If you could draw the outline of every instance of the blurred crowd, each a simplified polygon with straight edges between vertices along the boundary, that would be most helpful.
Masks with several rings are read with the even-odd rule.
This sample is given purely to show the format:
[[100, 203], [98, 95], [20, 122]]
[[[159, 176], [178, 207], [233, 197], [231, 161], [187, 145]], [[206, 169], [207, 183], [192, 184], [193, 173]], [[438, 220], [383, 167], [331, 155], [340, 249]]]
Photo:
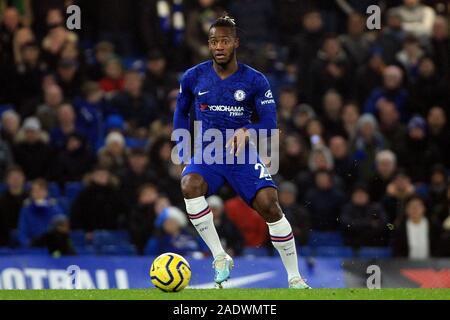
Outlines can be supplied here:
[[[193, 65], [209, 58], [207, 37], [210, 24], [225, 11], [236, 19], [241, 40], [237, 58], [267, 74], [277, 100], [281, 147], [279, 174], [274, 177], [279, 185], [280, 203], [293, 228], [299, 245], [306, 245], [311, 231], [341, 233], [345, 245], [357, 248], [368, 246], [391, 247], [394, 255], [415, 258], [450, 255], [450, 129], [448, 121], [450, 104], [450, 5], [448, 1], [427, 0], [335, 0], [141, 0], [137, 1], [115, 0], [0, 0], [0, 178], [4, 178], [0, 199], [0, 246], [25, 247], [43, 246], [63, 254], [77, 254], [70, 240], [71, 230], [83, 230], [88, 241], [96, 230], [127, 230], [139, 254], [206, 252], [206, 247], [192, 231], [184, 214], [184, 201], [179, 187], [181, 168], [171, 163], [172, 144], [170, 137], [180, 74]], [[228, 251], [239, 256], [247, 247], [264, 247], [268, 244], [267, 227], [263, 220], [226, 186], [218, 195], [208, 198], [219, 233]], [[67, 30], [65, 7], [75, 3], [81, 7], [81, 30]], [[366, 28], [366, 7], [375, 3], [381, 7], [381, 30]]]

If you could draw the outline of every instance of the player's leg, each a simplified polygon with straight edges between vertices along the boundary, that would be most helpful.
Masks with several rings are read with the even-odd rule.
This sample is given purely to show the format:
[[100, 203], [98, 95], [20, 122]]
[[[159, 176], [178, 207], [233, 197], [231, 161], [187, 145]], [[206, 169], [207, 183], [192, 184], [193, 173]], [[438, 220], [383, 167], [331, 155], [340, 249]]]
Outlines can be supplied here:
[[199, 234], [208, 246], [214, 258], [213, 264], [215, 271], [215, 275], [214, 280], [219, 286], [230, 277], [230, 273], [233, 266], [233, 261], [230, 256], [225, 253], [213, 222], [213, 215], [204, 196], [213, 193], [223, 184], [223, 178], [218, 175], [210, 169], [204, 166], [187, 165], [189, 166], [184, 170], [181, 182], [181, 187], [185, 200], [186, 208], [189, 218]]
[[269, 228], [269, 232], [273, 246], [276, 248], [280, 255], [288, 276], [289, 287], [302, 289], [310, 287], [302, 280], [299, 271], [298, 264], [298, 260], [295, 241], [290, 223], [288, 221], [284, 215], [278, 201], [278, 197], [277, 190], [272, 187], [266, 187], [257, 191], [252, 203], [253, 208], [265, 219]]

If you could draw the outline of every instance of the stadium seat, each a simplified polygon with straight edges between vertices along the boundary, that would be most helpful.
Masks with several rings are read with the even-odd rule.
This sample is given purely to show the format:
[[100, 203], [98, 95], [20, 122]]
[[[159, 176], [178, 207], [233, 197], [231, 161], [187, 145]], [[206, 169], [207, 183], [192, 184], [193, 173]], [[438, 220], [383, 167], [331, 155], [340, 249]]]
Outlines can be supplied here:
[[388, 258], [392, 257], [392, 252], [391, 248], [387, 247], [363, 247], [356, 253], [357, 257], [364, 258], [370, 258], [379, 259]]
[[69, 182], [65, 184], [64, 192], [69, 204], [71, 204], [78, 194], [83, 188], [83, 184], [80, 182]]
[[85, 236], [85, 232], [81, 230], [72, 230], [70, 233], [70, 239], [75, 247], [81, 246], [85, 246], [87, 245]]
[[97, 251], [93, 245], [74, 245], [74, 248], [78, 256], [79, 255], [97, 255]]
[[13, 255], [14, 253], [14, 249], [7, 247], [0, 247], [0, 256], [4, 256]]
[[48, 256], [50, 255], [47, 248], [15, 248], [13, 254], [18, 255], [29, 255], [44, 256]]
[[318, 257], [340, 257], [344, 258], [353, 257], [353, 251], [350, 247], [336, 246], [321, 246], [314, 248], [314, 255]]
[[100, 255], [136, 255], [137, 253], [136, 249], [133, 245], [129, 244], [123, 244], [119, 245], [106, 245], [99, 247], [97, 253]]
[[307, 245], [315, 247], [320, 246], [342, 246], [343, 244], [343, 240], [341, 234], [338, 232], [328, 232], [312, 231]]
[[93, 241], [93, 245], [98, 248], [105, 246], [112, 245], [112, 246], [117, 245], [126, 245], [130, 244], [130, 238], [128, 233], [129, 232], [120, 230], [120, 231], [98, 230], [94, 231]]

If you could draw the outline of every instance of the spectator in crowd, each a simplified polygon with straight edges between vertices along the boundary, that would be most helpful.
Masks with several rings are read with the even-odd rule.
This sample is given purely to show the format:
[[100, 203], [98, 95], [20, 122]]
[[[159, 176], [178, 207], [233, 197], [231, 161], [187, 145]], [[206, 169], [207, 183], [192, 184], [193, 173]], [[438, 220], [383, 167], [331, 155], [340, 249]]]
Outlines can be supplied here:
[[125, 168], [126, 164], [126, 148], [124, 136], [118, 132], [112, 132], [107, 135], [105, 142], [105, 146], [99, 150], [98, 155], [98, 163], [103, 166], [109, 169], [113, 174], [118, 174]]
[[127, 204], [130, 206], [135, 203], [137, 199], [138, 193], [137, 193], [141, 186], [149, 183], [153, 183], [157, 182], [157, 180], [154, 172], [150, 170], [149, 165], [149, 158], [147, 154], [144, 150], [135, 148], [129, 151], [127, 158], [127, 167], [120, 173], [121, 187], [121, 191]]
[[342, 125], [345, 132], [346, 137], [348, 137], [348, 141], [352, 143], [354, 140], [356, 136], [357, 132], [357, 123], [360, 116], [360, 113], [358, 105], [353, 102], [349, 102], [349, 103], [344, 104], [341, 116]]
[[148, 135], [147, 127], [154, 121], [157, 115], [157, 107], [155, 99], [150, 95], [142, 91], [143, 79], [141, 75], [136, 71], [129, 71], [125, 73], [124, 82], [124, 91], [119, 93], [113, 98], [112, 103], [113, 106], [121, 116], [125, 119], [128, 135], [143, 138]]
[[225, 200], [224, 209], [229, 219], [238, 229], [245, 239], [245, 246], [252, 247], [262, 247], [266, 245], [268, 240], [267, 225], [260, 215], [248, 206], [241, 198], [237, 196], [226, 201]]
[[352, 149], [353, 157], [357, 164], [360, 178], [365, 181], [368, 181], [373, 175], [374, 162], [376, 153], [380, 151], [384, 148], [384, 139], [379, 130], [377, 120], [370, 114], [366, 114], [361, 116], [357, 124], [357, 135]]
[[427, 117], [427, 134], [429, 138], [428, 144], [429, 142], [438, 151], [440, 155], [439, 157], [444, 165], [448, 168], [450, 168], [450, 148], [448, 148], [448, 141], [450, 141], [450, 128], [447, 119], [447, 115], [442, 106], [434, 106], [429, 110]]
[[58, 108], [63, 104], [64, 98], [63, 93], [61, 89], [58, 85], [50, 85], [44, 88], [44, 99], [43, 104], [39, 105], [37, 108], [36, 114], [41, 123], [42, 127], [45, 131], [49, 131], [55, 127], [56, 127], [58, 119], [57, 118]]
[[22, 167], [27, 178], [32, 180], [41, 177], [46, 177], [49, 175], [53, 157], [53, 153], [47, 142], [46, 134], [41, 130], [41, 126], [39, 120], [33, 116], [24, 120], [21, 131], [18, 135], [17, 141], [13, 148], [13, 154], [16, 163]]
[[67, 216], [63, 215], [57, 215], [52, 218], [50, 225], [49, 230], [41, 236], [33, 240], [31, 245], [34, 247], [46, 247], [51, 255], [55, 257], [64, 256], [75, 255], [76, 253], [71, 241], [70, 236], [70, 222]]
[[145, 79], [143, 85], [143, 91], [156, 98], [157, 104], [159, 106], [159, 110], [167, 114], [169, 110], [167, 110], [166, 101], [170, 91], [174, 88], [178, 88], [178, 81], [174, 74], [168, 70], [167, 60], [163, 53], [157, 50], [153, 50], [148, 54], [146, 66]]
[[5, 178], [5, 182], [7, 187], [6, 191], [0, 196], [0, 246], [7, 246], [11, 244], [10, 234], [17, 229], [19, 214], [25, 200], [28, 196], [25, 190], [25, 176], [21, 168], [16, 166], [8, 168]]
[[131, 211], [128, 226], [128, 228], [132, 242], [136, 247], [138, 254], [144, 254], [144, 250], [149, 238], [155, 234], [155, 228], [154, 223], [157, 216], [156, 209], [156, 205], [159, 195], [158, 188], [152, 184], [144, 184], [139, 189], [137, 193], [137, 199]]
[[381, 205], [371, 201], [367, 187], [362, 184], [358, 184], [353, 189], [351, 196], [351, 201], [343, 207], [340, 218], [340, 222], [345, 244], [357, 248], [364, 246], [382, 246], [387, 244], [387, 217]]
[[150, 239], [145, 250], [146, 254], [151, 255], [159, 255], [163, 253], [170, 252], [176, 253], [184, 256], [193, 254], [202, 250], [199, 240], [190, 233], [187, 228], [187, 219], [184, 213], [179, 209], [175, 207], [168, 207], [159, 215], [155, 222], [155, 226], [159, 229], [160, 234]]
[[50, 132], [50, 143], [53, 149], [59, 151], [63, 149], [66, 143], [69, 136], [73, 134], [77, 133], [81, 134], [81, 129], [77, 125], [76, 114], [72, 105], [68, 104], [62, 104], [57, 110], [56, 117], [57, 115], [57, 125]]
[[403, 42], [403, 49], [396, 54], [396, 58], [400, 65], [405, 71], [406, 76], [408, 81], [414, 84], [417, 79], [418, 69], [420, 60], [424, 57], [425, 52], [421, 48], [418, 40], [415, 36], [411, 35], [407, 35]]
[[399, 120], [401, 120], [399, 111], [396, 108], [394, 104], [390, 103], [386, 103], [383, 108], [379, 112], [379, 120], [380, 132], [383, 136], [385, 140], [385, 147], [390, 149], [397, 153], [402, 149], [407, 133], [407, 129], [405, 125]]
[[440, 164], [436, 164], [431, 170], [430, 179], [427, 192], [427, 203], [431, 210], [432, 215], [433, 214], [438, 211], [444, 206], [447, 198], [447, 186], [449, 183], [448, 174], [446, 168]]
[[337, 230], [338, 226], [339, 217], [341, 213], [342, 206], [344, 205], [345, 197], [341, 191], [335, 187], [332, 176], [327, 170], [320, 170], [315, 173], [314, 186], [305, 194], [303, 202], [311, 215], [312, 228], [315, 230], [326, 231]]
[[408, 124], [408, 134], [406, 140], [404, 143], [404, 148], [399, 153], [399, 158], [401, 165], [405, 168], [412, 179], [414, 183], [424, 183], [428, 181], [431, 167], [435, 164], [441, 161], [439, 152], [434, 145], [428, 143], [428, 140], [426, 128], [426, 121], [422, 117], [416, 116], [411, 119]]
[[393, 65], [396, 61], [396, 54], [401, 50], [403, 41], [407, 33], [403, 30], [402, 23], [402, 17], [396, 9], [390, 9], [386, 15], [386, 23], [384, 27], [377, 40], [376, 45], [381, 48], [382, 52], [383, 59], [387, 65]]
[[440, 76], [450, 75], [450, 49], [449, 26], [448, 21], [445, 17], [441, 16], [437, 16], [434, 23], [433, 28], [430, 45], [431, 47], [431, 56], [433, 60], [436, 67], [436, 70]]
[[99, 80], [99, 84], [102, 90], [106, 93], [108, 98], [112, 98], [117, 92], [123, 90], [124, 86], [124, 69], [120, 60], [116, 57], [112, 57], [107, 60], [104, 65], [104, 76]]
[[12, 153], [9, 146], [6, 141], [0, 140], [0, 180], [4, 177], [8, 167], [12, 164], [13, 160], [12, 155]]
[[103, 78], [105, 66], [108, 61], [115, 56], [115, 48], [113, 44], [109, 42], [105, 41], [101, 41], [96, 44], [94, 51], [94, 57], [92, 63], [89, 64], [87, 68], [87, 74], [89, 79], [93, 81], [98, 81]]
[[407, 199], [412, 196], [415, 192], [415, 186], [411, 183], [411, 179], [403, 170], [398, 170], [398, 171], [392, 180], [392, 182], [387, 185], [386, 192], [381, 201], [386, 212], [390, 223], [397, 223], [402, 217]]
[[221, 241], [224, 248], [227, 253], [233, 256], [238, 256], [242, 254], [245, 245], [244, 238], [238, 229], [229, 219], [224, 209], [224, 205], [223, 200], [218, 196], [214, 195], [207, 198], [208, 205], [211, 210], [213, 214], [214, 220], [214, 224]]
[[415, 113], [425, 117], [432, 106], [444, 104], [445, 102], [447, 88], [437, 70], [433, 61], [430, 57], [424, 56], [418, 63], [416, 79], [410, 90], [411, 94], [410, 100], [411, 102], [409, 108], [411, 113]]
[[349, 94], [349, 88], [350, 64], [346, 53], [342, 48], [340, 40], [334, 35], [332, 35], [325, 38], [323, 42], [322, 48], [318, 51], [317, 56], [312, 62], [309, 71], [308, 80], [308, 100], [312, 105], [316, 107], [320, 105], [320, 99], [328, 89], [334, 89], [340, 93], [344, 98], [347, 98]]
[[[293, 119], [292, 119], [294, 127], [294, 130], [298, 131], [298, 133], [305, 137], [308, 135], [307, 132], [307, 127], [310, 122], [314, 119], [316, 118], [316, 113], [310, 105], [306, 104], [300, 104], [294, 111], [293, 116], [292, 114]], [[280, 123], [279, 127], [282, 127], [282, 123]]]
[[391, 103], [395, 105], [396, 109], [400, 112], [402, 121], [406, 121], [408, 114], [406, 106], [408, 96], [408, 92], [403, 86], [403, 72], [398, 66], [391, 65], [386, 67], [383, 73], [383, 86], [373, 89], [365, 103], [364, 108], [364, 113], [370, 113], [375, 115], [388, 104]]
[[290, 87], [284, 87], [280, 89], [280, 92], [278, 110], [278, 117], [280, 122], [282, 126], [287, 126], [289, 129], [292, 125], [292, 118], [294, 111], [298, 104], [298, 97], [297, 93], [294, 88]]
[[383, 58], [382, 49], [375, 47], [369, 54], [368, 63], [360, 65], [356, 71], [355, 80], [355, 94], [358, 104], [363, 105], [366, 99], [374, 89], [382, 86], [383, 80], [382, 74], [385, 67], [385, 62]]
[[295, 178], [299, 173], [307, 169], [308, 153], [307, 147], [303, 139], [300, 135], [294, 134], [287, 134], [285, 138], [282, 141], [282, 146], [280, 149], [281, 153], [280, 158], [279, 174], [286, 180], [291, 180]]
[[396, 156], [392, 151], [388, 150], [384, 150], [377, 153], [375, 157], [375, 175], [371, 178], [368, 186], [369, 194], [372, 200], [377, 202], [381, 200], [386, 191], [387, 186], [391, 183], [392, 180], [395, 175], [397, 167], [397, 160]]
[[53, 169], [53, 180], [62, 184], [70, 182], [80, 181], [91, 168], [95, 162], [95, 158], [88, 147], [86, 139], [83, 135], [76, 133], [70, 133], [65, 140], [65, 146], [57, 155], [57, 160]]
[[439, 255], [439, 241], [441, 232], [440, 227], [435, 221], [427, 217], [427, 209], [423, 199], [418, 196], [412, 196], [406, 201], [404, 215], [396, 227], [392, 236], [392, 245], [394, 257], [407, 257], [411, 259], [425, 259], [437, 256]]
[[13, 146], [15, 139], [19, 131], [21, 119], [19, 114], [15, 111], [10, 109], [2, 113], [1, 117], [0, 136], [2, 140], [8, 143], [9, 147]]
[[323, 100], [323, 104], [322, 109], [323, 109], [321, 121], [324, 127], [326, 132], [326, 136], [329, 137], [336, 135], [345, 135], [345, 131], [342, 125], [341, 118], [342, 109], [343, 105], [342, 97], [339, 93], [334, 90], [330, 90], [325, 93]]
[[122, 226], [124, 221], [127, 216], [127, 207], [125, 206], [118, 188], [119, 184], [118, 179], [109, 172], [107, 168], [97, 166], [90, 174], [87, 178], [86, 182], [86, 186], [77, 196], [71, 206], [71, 223], [73, 228], [83, 230], [88, 233], [87, 237], [91, 239], [93, 231], [98, 229], [109, 230], [114, 230]]
[[401, 18], [402, 23], [402, 27], [405, 32], [410, 33], [421, 39], [425, 39], [430, 36], [432, 31], [432, 27], [434, 23], [436, 14], [432, 8], [421, 3], [421, 0], [403, 0], [403, 5], [399, 6], [394, 9]]
[[279, 197], [280, 205], [287, 219], [291, 224], [296, 242], [300, 245], [306, 245], [308, 242], [311, 226], [311, 221], [309, 213], [307, 210], [299, 205], [296, 200], [298, 197], [298, 190], [296, 186], [292, 182], [287, 181], [280, 183], [279, 190]]
[[152, 162], [151, 166], [153, 171], [157, 173], [158, 177], [163, 178], [167, 177], [169, 166], [171, 161], [172, 143], [168, 137], [161, 137], [154, 141], [151, 147], [149, 152], [150, 154], [150, 158]]
[[367, 60], [372, 42], [368, 34], [366, 34], [366, 19], [361, 13], [354, 12], [348, 16], [347, 21], [347, 33], [340, 36], [341, 43], [344, 49], [349, 55], [349, 59], [354, 68], [358, 67], [367, 61]]
[[75, 60], [67, 59], [61, 59], [58, 63], [55, 76], [57, 84], [62, 88], [65, 97], [72, 99], [81, 94], [81, 86], [82, 82], [81, 73], [79, 62]]
[[31, 189], [30, 198], [25, 201], [19, 215], [18, 230], [18, 240], [21, 246], [26, 247], [30, 246], [34, 240], [38, 238], [47, 232], [54, 217], [63, 214], [62, 210], [54, 199], [48, 198], [48, 183], [43, 179], [37, 179], [32, 182]]
[[14, 63], [13, 45], [13, 41], [15, 33], [21, 26], [20, 20], [20, 16], [18, 10], [14, 7], [9, 7], [4, 10], [0, 25], [0, 46], [2, 50], [0, 54], [0, 64], [10, 65]]
[[358, 177], [358, 172], [357, 167], [352, 158], [349, 149], [350, 149], [348, 141], [342, 136], [337, 135], [330, 138], [329, 145], [330, 151], [333, 157], [334, 166], [334, 170], [335, 174], [339, 176], [344, 183], [346, 188], [351, 188], [353, 184], [357, 181]]

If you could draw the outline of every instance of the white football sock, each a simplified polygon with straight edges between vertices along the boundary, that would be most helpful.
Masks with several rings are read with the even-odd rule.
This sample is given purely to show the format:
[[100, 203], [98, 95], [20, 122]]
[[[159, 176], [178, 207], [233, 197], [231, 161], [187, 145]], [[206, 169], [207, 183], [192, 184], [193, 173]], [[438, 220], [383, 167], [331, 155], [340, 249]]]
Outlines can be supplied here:
[[186, 209], [189, 218], [192, 223], [202, 238], [208, 246], [211, 251], [214, 258], [225, 253], [213, 222], [213, 215], [204, 196], [192, 199], [184, 199], [186, 204]]
[[298, 265], [298, 261], [296, 249], [295, 240], [293, 235], [291, 226], [285, 216], [280, 220], [273, 223], [268, 223], [269, 231], [271, 239], [273, 245], [278, 251], [280, 255], [288, 276], [288, 280], [290, 280], [297, 277], [301, 278], [299, 271]]

